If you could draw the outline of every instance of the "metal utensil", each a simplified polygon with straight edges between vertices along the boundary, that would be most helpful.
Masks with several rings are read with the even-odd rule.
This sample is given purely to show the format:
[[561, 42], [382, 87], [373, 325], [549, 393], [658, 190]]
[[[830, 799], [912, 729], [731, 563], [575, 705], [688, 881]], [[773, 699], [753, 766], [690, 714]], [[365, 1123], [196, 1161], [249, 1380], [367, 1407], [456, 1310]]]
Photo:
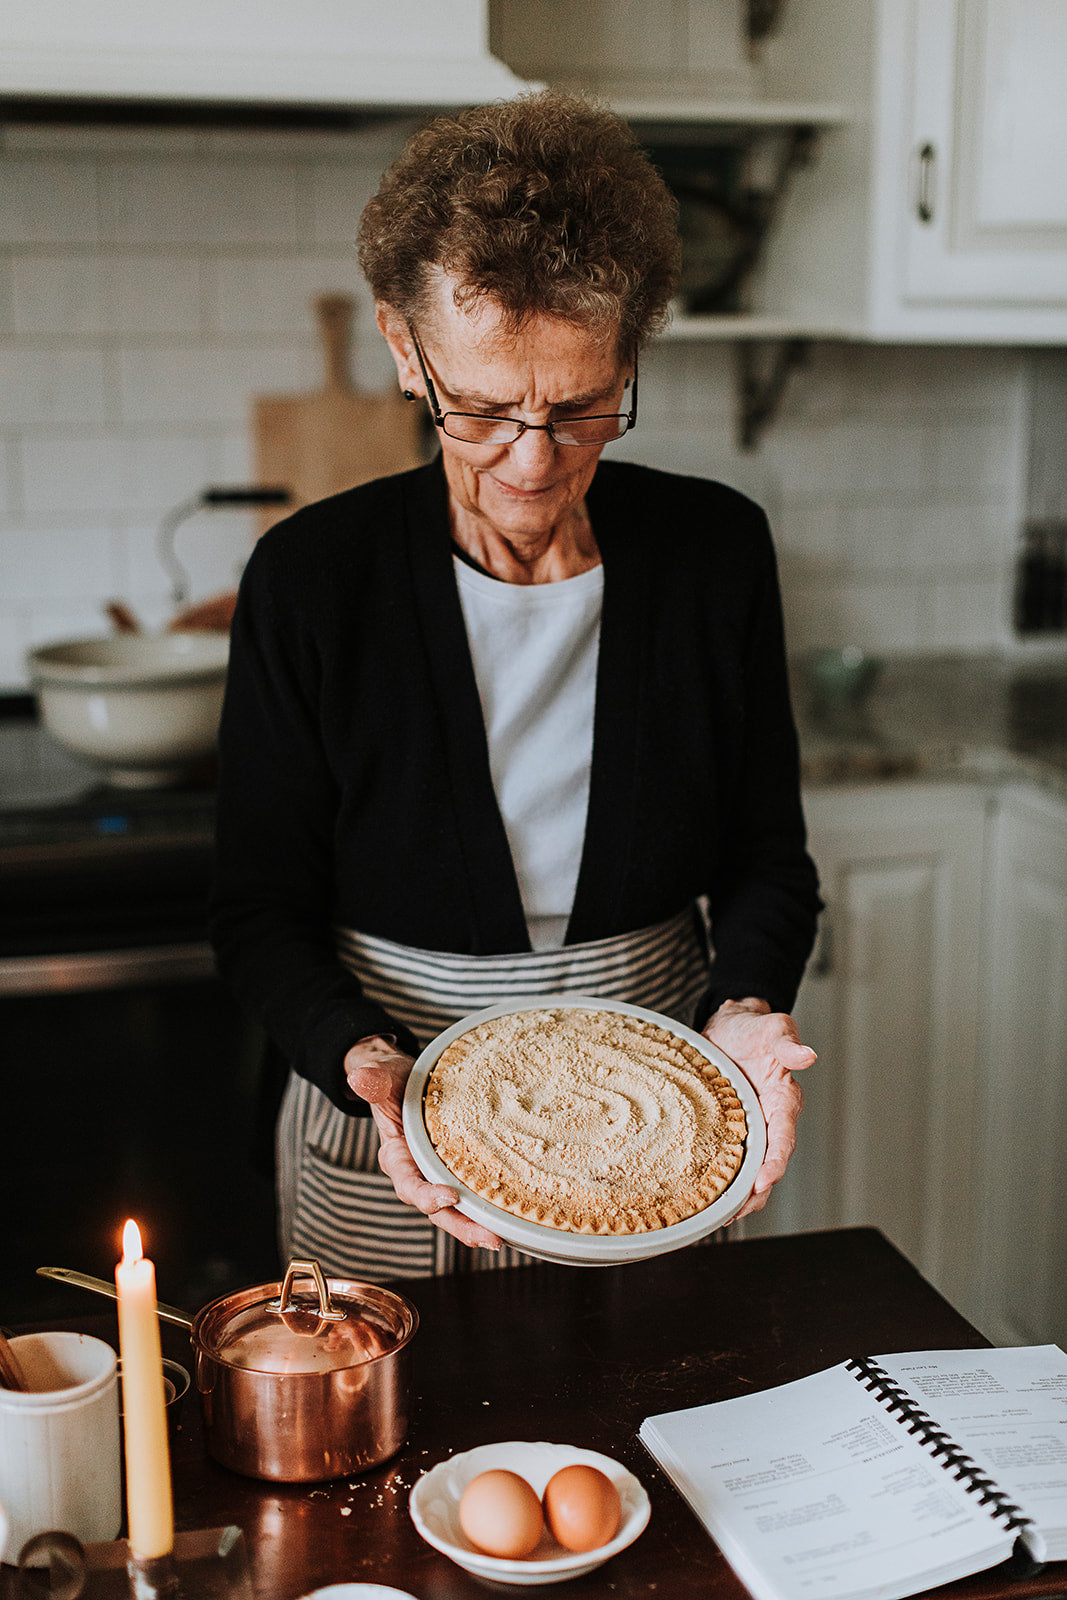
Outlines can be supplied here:
[[[37, 1269], [37, 1274], [102, 1294], [112, 1299], [118, 1299], [115, 1283], [76, 1271], [59, 1267], [43, 1266]], [[157, 1314], [160, 1319], [191, 1332], [194, 1319], [181, 1309], [157, 1301]]]
[[0, 1330], [0, 1385], [14, 1391], [27, 1392], [29, 1386], [20, 1364], [6, 1336]]

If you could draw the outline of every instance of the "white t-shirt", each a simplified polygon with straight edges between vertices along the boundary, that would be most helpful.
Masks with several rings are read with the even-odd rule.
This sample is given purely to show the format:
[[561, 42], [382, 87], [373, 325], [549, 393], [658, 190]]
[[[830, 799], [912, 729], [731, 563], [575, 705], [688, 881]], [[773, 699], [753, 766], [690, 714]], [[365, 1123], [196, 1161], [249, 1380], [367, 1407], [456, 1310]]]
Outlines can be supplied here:
[[455, 557], [454, 565], [488, 740], [491, 775], [514, 862], [533, 948], [562, 946], [575, 892], [586, 825], [603, 586], [603, 567], [558, 582], [527, 586], [495, 580]]

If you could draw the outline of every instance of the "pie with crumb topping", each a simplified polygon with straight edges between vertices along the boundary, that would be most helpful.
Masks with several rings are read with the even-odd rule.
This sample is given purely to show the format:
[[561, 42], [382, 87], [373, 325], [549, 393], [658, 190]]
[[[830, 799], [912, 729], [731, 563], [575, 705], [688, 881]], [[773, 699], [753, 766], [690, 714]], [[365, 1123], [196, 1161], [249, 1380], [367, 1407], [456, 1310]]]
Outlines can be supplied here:
[[523, 1011], [488, 1019], [455, 1039], [441, 1054], [428, 1077], [424, 1102], [425, 1127], [441, 1161], [466, 1186], [495, 1205], [527, 1220], [577, 1234], [628, 1235], [666, 1227], [706, 1208], [727, 1188], [742, 1164], [747, 1127], [745, 1111], [732, 1085], [696, 1047], [672, 1032], [627, 1013], [576, 1007]]

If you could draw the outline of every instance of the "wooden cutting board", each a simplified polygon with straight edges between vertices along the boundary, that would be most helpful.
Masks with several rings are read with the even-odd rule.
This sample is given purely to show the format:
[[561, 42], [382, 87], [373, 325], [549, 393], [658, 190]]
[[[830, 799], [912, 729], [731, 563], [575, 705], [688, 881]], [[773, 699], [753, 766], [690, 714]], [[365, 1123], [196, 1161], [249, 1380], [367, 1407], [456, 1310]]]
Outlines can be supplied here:
[[[378, 477], [417, 466], [426, 458], [421, 443], [422, 408], [405, 401], [398, 391], [375, 393], [357, 391], [351, 384], [347, 363], [354, 301], [348, 295], [322, 295], [314, 303], [325, 359], [324, 387], [314, 393], [255, 397], [253, 411], [256, 482], [264, 486], [285, 486], [293, 495], [289, 511]], [[269, 507], [261, 516], [261, 532], [288, 512]]]

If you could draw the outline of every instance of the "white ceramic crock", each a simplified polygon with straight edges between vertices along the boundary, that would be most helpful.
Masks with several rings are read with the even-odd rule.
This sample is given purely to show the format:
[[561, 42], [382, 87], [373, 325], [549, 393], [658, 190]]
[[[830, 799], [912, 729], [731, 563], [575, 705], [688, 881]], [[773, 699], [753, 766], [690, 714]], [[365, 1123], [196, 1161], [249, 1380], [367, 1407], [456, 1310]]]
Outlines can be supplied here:
[[7, 1518], [6, 1557], [11, 1562], [29, 1539], [46, 1530], [67, 1531], [85, 1544], [116, 1539], [122, 1520], [119, 1410], [116, 1353], [108, 1344], [90, 1336], [65, 1331], [19, 1335], [10, 1342], [31, 1389], [19, 1392], [0, 1387], [0, 1500]]

